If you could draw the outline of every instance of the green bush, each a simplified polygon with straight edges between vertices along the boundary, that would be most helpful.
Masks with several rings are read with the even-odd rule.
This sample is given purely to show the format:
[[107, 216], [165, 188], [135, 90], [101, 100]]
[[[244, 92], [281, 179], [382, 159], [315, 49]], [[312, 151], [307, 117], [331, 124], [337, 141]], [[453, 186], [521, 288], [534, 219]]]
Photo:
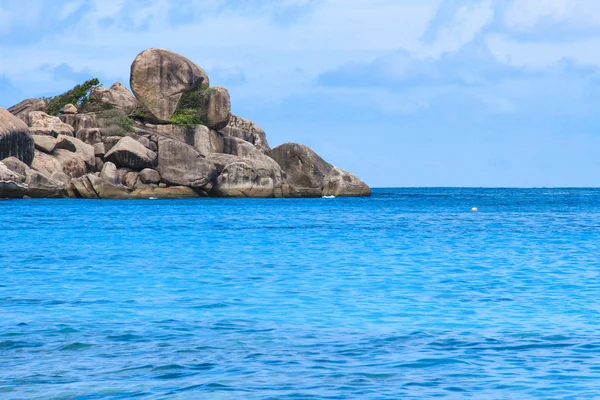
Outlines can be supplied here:
[[48, 99], [47, 114], [54, 115], [59, 115], [61, 109], [68, 104], [73, 104], [79, 109], [85, 108], [86, 103], [88, 103], [90, 94], [93, 89], [101, 86], [100, 82], [96, 77], [85, 82], [62, 94]]
[[207, 86], [203, 86], [200, 88], [193, 91], [186, 92], [182, 95], [177, 108], [170, 120], [170, 122], [176, 125], [182, 125], [186, 126], [193, 125], [206, 125], [206, 112], [210, 95], [212, 89]]
[[127, 117], [126, 113], [120, 109], [114, 108], [115, 109], [105, 110], [97, 113], [97, 117], [103, 137], [114, 136], [127, 136], [131, 132], [135, 132], [133, 121]]

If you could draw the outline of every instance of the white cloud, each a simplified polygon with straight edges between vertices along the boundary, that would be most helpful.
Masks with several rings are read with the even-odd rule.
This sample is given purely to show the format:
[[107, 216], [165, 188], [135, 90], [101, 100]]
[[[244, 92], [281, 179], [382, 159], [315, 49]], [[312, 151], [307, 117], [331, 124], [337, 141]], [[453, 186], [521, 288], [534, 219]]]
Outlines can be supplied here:
[[540, 24], [557, 25], [563, 25], [561, 27], [575, 30], [600, 26], [600, 3], [596, 0], [515, 0], [506, 12], [505, 17], [506, 26], [511, 30], [518, 32], [526, 32], [533, 29]]
[[420, 55], [425, 56], [438, 56], [443, 53], [448, 52], [457, 52], [461, 47], [470, 42], [481, 32], [484, 27], [493, 21], [495, 12], [493, 5], [491, 0], [485, 0], [480, 2], [472, 4], [468, 4], [458, 8], [450, 21], [445, 22], [442, 26], [438, 27], [434, 40], [431, 44], [424, 47], [419, 51]]

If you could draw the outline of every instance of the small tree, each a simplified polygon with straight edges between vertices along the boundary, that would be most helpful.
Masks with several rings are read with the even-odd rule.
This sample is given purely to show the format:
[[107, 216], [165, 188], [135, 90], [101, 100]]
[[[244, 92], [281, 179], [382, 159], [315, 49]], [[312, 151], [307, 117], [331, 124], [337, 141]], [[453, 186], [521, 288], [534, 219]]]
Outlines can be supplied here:
[[100, 81], [96, 78], [94, 78], [76, 86], [72, 89], [60, 95], [48, 99], [48, 104], [46, 112], [51, 115], [58, 115], [63, 107], [68, 104], [73, 104], [79, 109], [85, 106], [88, 101], [89, 103], [90, 94], [93, 89], [101, 86]]

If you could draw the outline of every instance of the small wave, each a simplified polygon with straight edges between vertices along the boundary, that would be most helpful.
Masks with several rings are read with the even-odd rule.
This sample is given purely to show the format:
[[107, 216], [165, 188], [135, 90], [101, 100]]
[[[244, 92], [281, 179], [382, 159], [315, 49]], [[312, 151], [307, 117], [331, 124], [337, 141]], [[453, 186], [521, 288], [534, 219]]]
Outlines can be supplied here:
[[95, 346], [92, 344], [90, 344], [78, 342], [74, 342], [74, 343], [59, 347], [58, 351], [59, 350], [64, 351], [74, 351], [83, 350]]

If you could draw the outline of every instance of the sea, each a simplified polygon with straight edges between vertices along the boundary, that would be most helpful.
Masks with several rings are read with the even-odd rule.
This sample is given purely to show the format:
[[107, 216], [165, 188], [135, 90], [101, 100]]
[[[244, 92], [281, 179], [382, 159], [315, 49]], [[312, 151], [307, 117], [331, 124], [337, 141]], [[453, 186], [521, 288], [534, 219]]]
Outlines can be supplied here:
[[404, 188], [375, 189], [371, 198], [126, 200], [42, 199], [0, 201], [0, 399], [449, 399], [600, 399], [600, 189], [532, 189]]

